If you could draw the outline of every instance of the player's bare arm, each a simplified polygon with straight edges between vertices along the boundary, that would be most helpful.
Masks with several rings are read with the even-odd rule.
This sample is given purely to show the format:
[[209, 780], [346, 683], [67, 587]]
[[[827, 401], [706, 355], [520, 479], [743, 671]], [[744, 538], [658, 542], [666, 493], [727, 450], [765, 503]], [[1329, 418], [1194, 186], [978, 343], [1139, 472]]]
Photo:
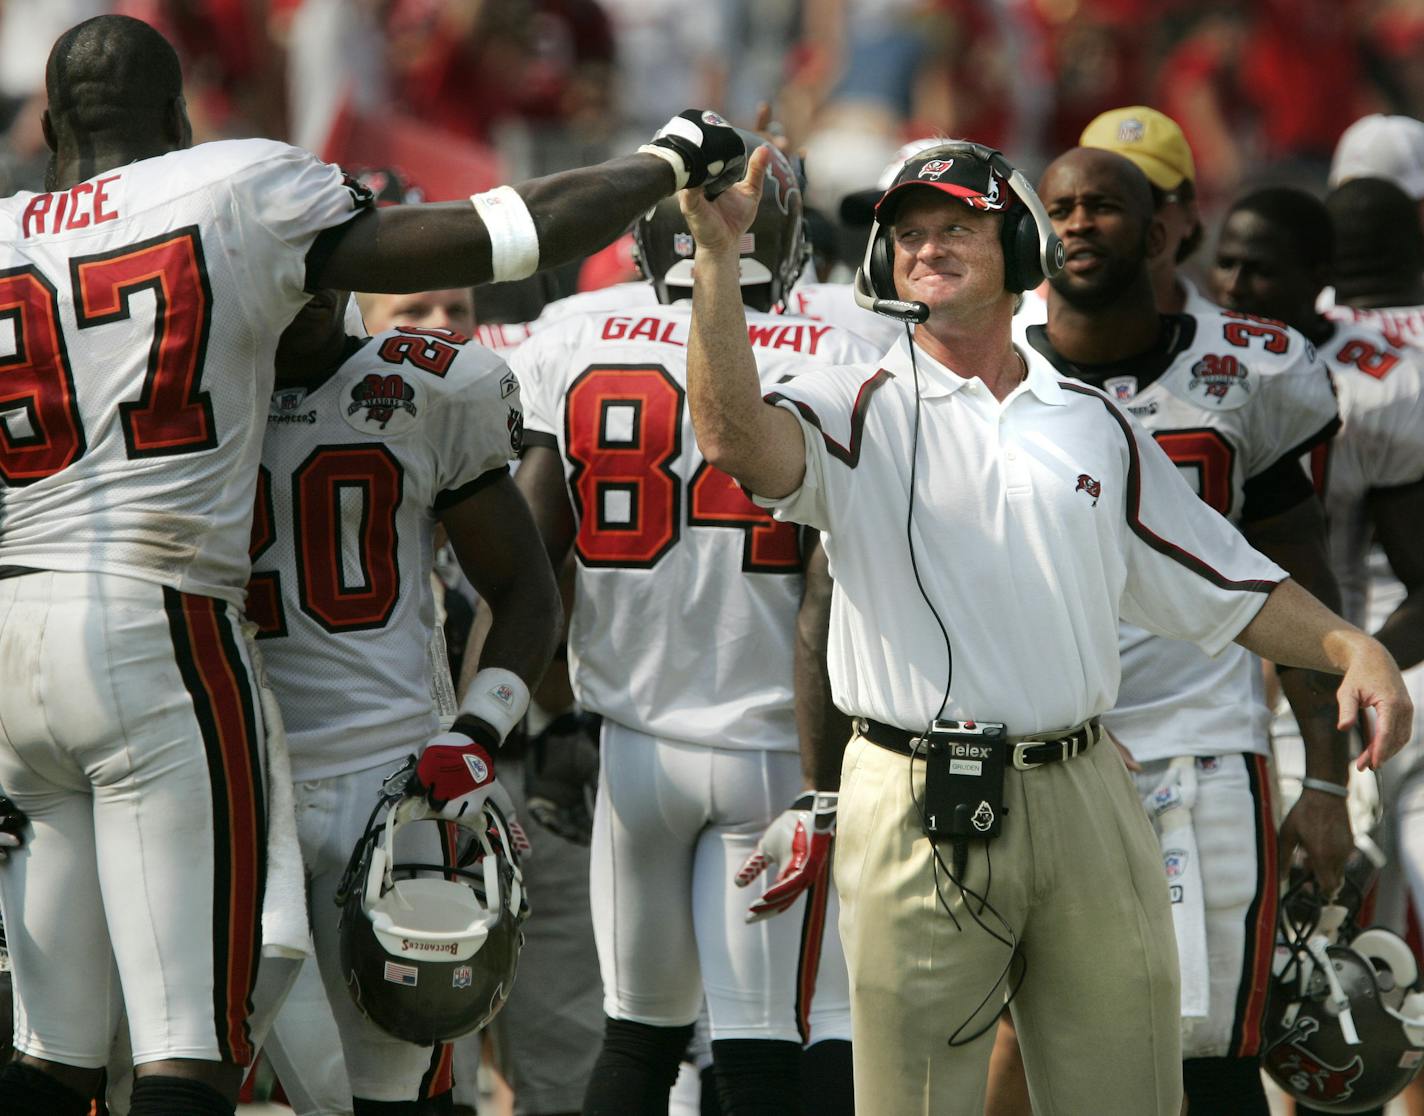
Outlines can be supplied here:
[[[1329, 564], [1324, 513], [1317, 499], [1312, 495], [1277, 515], [1242, 522], [1241, 529], [1252, 545], [1283, 567], [1293, 579], [1322, 602], [1338, 609], [1339, 590]], [[1305, 749], [1306, 778], [1341, 788], [1347, 783], [1350, 745], [1348, 731], [1337, 727], [1338, 712], [1334, 693], [1336, 684], [1332, 676], [1316, 671], [1285, 669], [1279, 672], [1280, 684], [1299, 725]], [[1344, 797], [1318, 787], [1305, 787], [1280, 827], [1280, 863], [1284, 872], [1290, 866], [1295, 849], [1303, 849], [1313, 872], [1327, 893], [1333, 893], [1343, 877], [1344, 865], [1354, 846]]]
[[512, 671], [532, 687], [538, 684], [550, 662], [562, 634], [563, 614], [557, 584], [530, 512], [512, 478], [504, 476], [439, 514], [462, 569], [493, 616], [479, 656], [479, 669], [494, 668]]
[[1408, 596], [1387, 619], [1375, 635], [1405, 670], [1424, 660], [1424, 533], [1419, 530], [1424, 518], [1424, 480], [1413, 484], [1373, 490], [1368, 495], [1368, 505], [1377, 538], [1395, 575], [1404, 585]]
[[[315, 279], [322, 285], [397, 293], [483, 284], [497, 278], [490, 228], [468, 201], [382, 207], [352, 219]], [[525, 274], [593, 253], [612, 241], [637, 215], [670, 193], [675, 178], [668, 164], [654, 157], [637, 154], [527, 182], [515, 188], [527, 207], [536, 239], [531, 253], [538, 263]]]
[[[557, 450], [543, 445], [526, 445], [521, 455], [520, 465], [512, 483], [521, 497], [544, 549], [550, 569], [562, 570], [572, 547], [577, 527], [564, 483], [561, 460]], [[465, 651], [457, 691], [463, 696], [474, 676], [477, 664], [483, 664], [484, 647], [491, 630], [491, 604], [481, 593]]]
[[562, 461], [556, 448], [538, 444], [529, 444], [524, 448], [514, 482], [526, 501], [551, 565], [556, 569], [561, 568], [572, 548], [577, 527], [564, 478]]
[[810, 548], [806, 557], [804, 597], [797, 619], [795, 654], [796, 715], [803, 775], [807, 789], [838, 791], [843, 755], [852, 731], [850, 719], [835, 706], [832, 699], [826, 656], [829, 637], [830, 611], [833, 585], [824, 549], [818, 539]]
[[1260, 611], [1236, 638], [1236, 642], [1264, 658], [1285, 665], [1344, 675], [1336, 694], [1339, 711], [1337, 727], [1351, 726], [1364, 709], [1372, 709], [1376, 716], [1374, 733], [1356, 765], [1361, 769], [1378, 768], [1408, 742], [1412, 727], [1413, 707], [1398, 668], [1388, 651], [1378, 642], [1334, 613], [1293, 581], [1287, 580], [1274, 587]]
[[511, 280], [593, 253], [611, 242], [642, 213], [675, 190], [699, 186], [736, 171], [745, 153], [740, 134], [714, 113], [689, 109], [672, 118], [638, 153], [475, 195], [469, 202], [389, 207], [365, 213], [348, 224], [312, 278], [326, 286], [400, 293]]
[[710, 202], [701, 191], [683, 191], [679, 199], [697, 244], [698, 280], [693, 289], [694, 311], [688, 344], [688, 402], [698, 445], [705, 459], [760, 496], [779, 499], [800, 487], [805, 472], [805, 445], [794, 415], [764, 401], [749, 340], [739, 276], [739, 240], [756, 214], [770, 151], [760, 147], [750, 156], [744, 179]]

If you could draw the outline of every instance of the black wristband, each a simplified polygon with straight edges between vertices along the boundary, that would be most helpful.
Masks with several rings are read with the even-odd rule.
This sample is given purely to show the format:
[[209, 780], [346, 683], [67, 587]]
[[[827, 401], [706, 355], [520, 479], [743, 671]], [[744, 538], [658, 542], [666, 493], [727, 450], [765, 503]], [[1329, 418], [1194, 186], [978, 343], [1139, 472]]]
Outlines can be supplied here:
[[500, 746], [501, 742], [495, 730], [488, 723], [477, 717], [466, 714], [458, 717], [451, 727], [451, 731], [462, 733], [492, 752]]

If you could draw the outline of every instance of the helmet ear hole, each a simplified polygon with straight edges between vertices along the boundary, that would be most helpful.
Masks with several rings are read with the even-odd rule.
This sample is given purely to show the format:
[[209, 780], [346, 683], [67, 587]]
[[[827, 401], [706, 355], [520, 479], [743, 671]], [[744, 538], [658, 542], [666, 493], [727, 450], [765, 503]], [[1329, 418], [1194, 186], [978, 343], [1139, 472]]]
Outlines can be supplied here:
[[1408, 944], [1393, 932], [1380, 928], [1372, 928], [1357, 935], [1350, 943], [1350, 947], [1367, 959], [1377, 971], [1387, 968], [1395, 988], [1408, 989], [1415, 983], [1418, 977], [1417, 963]]

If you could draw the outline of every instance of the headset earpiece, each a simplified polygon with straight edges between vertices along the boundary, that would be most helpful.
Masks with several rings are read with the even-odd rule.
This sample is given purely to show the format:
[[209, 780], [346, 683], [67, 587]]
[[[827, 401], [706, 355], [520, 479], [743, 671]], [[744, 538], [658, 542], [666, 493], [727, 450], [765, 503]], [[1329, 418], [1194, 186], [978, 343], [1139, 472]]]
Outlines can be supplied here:
[[1037, 286], [1044, 278], [1040, 257], [1040, 240], [1038, 228], [1026, 205], [1016, 205], [1004, 214], [1001, 235], [1004, 258], [1005, 288], [1014, 293], [1019, 293]]
[[877, 224], [869, 255], [869, 279], [871, 288], [877, 298], [885, 300], [893, 300], [898, 298], [893, 277], [893, 244], [890, 229]]

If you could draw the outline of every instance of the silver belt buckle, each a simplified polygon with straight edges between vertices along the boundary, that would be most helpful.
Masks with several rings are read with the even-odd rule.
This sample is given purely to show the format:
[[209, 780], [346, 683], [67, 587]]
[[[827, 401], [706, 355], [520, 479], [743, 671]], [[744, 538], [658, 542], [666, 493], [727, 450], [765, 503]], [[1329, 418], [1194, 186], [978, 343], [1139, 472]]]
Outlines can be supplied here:
[[[1050, 746], [1056, 742], [1050, 741], [1027, 741], [1017, 743], [1014, 747], [1012, 762], [1014, 768], [1021, 771], [1031, 770], [1045, 765], [1056, 760], [1044, 760], [1032, 761], [1025, 758], [1026, 751], [1031, 748]], [[1059, 758], [1064, 759], [1068, 758], [1067, 747], [1067, 741], [1057, 741], [1063, 753]]]
[[[1093, 741], [1093, 728], [1091, 724], [1086, 724], [1056, 740], [1022, 741], [1015, 744], [1012, 759], [1014, 768], [1021, 771], [1031, 770], [1052, 762], [1061, 762], [1075, 757], [1083, 752]], [[1055, 746], [1059, 747], [1060, 755], [1055, 759], [1032, 761], [1025, 759], [1023, 753], [1030, 748]]]

